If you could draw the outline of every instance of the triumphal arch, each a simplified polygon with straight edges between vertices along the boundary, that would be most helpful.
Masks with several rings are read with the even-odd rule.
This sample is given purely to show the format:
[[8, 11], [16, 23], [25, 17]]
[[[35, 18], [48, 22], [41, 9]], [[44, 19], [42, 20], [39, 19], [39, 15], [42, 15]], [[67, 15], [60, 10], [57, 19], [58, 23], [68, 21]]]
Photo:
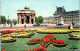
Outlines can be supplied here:
[[30, 10], [30, 9], [26, 7], [23, 9], [19, 9], [17, 12], [17, 23], [20, 24], [26, 24], [24, 23], [29, 24], [35, 24], [35, 11], [34, 10]]

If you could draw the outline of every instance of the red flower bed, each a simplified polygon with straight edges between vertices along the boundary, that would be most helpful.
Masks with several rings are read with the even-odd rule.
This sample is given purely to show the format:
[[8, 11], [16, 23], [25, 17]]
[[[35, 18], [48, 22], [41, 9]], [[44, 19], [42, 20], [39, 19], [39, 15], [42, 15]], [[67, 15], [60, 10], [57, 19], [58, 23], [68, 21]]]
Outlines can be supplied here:
[[30, 42], [34, 43], [32, 42], [39, 42], [37, 43], [42, 42], [43, 44], [39, 47], [36, 49], [39, 50], [47, 51], [47, 49], [44, 49], [44, 45], [49, 42], [50, 42], [58, 44], [63, 44], [65, 42], [63, 40], [55, 39], [53, 39], [53, 35], [49, 34], [44, 36], [46, 37], [44, 38], [40, 38], [42, 39], [36, 38], [35, 40], [35, 38], [29, 41]]
[[25, 30], [4, 30], [0, 32], [4, 34], [15, 32], [23, 32]]
[[62, 40], [54, 39], [56, 40], [50, 40], [53, 42], [58, 43], [62, 44], [60, 43], [64, 43], [64, 41]]
[[36, 38], [35, 40], [35, 38], [29, 41], [30, 42], [34, 43], [35, 42], [39, 42], [37, 43], [41, 42], [42, 44], [40, 47], [27, 50], [24, 49], [24, 51], [39, 51], [37, 50], [43, 51], [47, 51], [47, 49], [45, 49], [45, 43], [46, 45], [49, 41], [50, 42], [58, 44], [63, 44], [65, 42], [63, 40], [55, 39], [53, 39], [53, 35], [49, 34], [44, 36], [46, 37], [44, 38], [40, 38], [42, 39]]
[[1, 33], [5, 34], [15, 32], [17, 30], [5, 30], [1, 31]]
[[17, 30], [14, 32], [23, 32], [25, 30]]
[[49, 34], [44, 36], [46, 37], [44, 38], [53, 38], [53, 35]]

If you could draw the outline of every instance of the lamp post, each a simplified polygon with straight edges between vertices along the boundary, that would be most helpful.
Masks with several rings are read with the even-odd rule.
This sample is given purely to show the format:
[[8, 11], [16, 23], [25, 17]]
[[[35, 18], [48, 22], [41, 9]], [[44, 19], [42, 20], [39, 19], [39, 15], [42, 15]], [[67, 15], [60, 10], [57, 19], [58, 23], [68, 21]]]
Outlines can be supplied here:
[[8, 17], [8, 26], [9, 24], [9, 15]]
[[73, 18], [74, 16], [72, 11], [72, 25], [74, 25], [73, 20]]

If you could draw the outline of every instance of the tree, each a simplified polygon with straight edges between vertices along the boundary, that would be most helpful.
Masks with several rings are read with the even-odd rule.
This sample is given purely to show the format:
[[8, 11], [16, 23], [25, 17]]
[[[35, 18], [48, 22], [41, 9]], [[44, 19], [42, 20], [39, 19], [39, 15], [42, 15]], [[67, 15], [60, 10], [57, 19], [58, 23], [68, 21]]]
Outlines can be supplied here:
[[2, 24], [6, 23], [6, 17], [1, 15], [0, 14], [1, 22]]
[[35, 18], [36, 24], [38, 22], [38, 18], [36, 16]]
[[38, 16], [38, 18], [37, 18], [39, 23], [43, 23], [43, 17], [42, 16]]
[[11, 23], [13, 22], [9, 19], [7, 19], [7, 24]]
[[40, 25], [38, 19], [38, 17], [35, 17], [36, 25], [40, 26], [38, 25]]
[[12, 21], [15, 26], [17, 24], [17, 20], [15, 19], [12, 20]]

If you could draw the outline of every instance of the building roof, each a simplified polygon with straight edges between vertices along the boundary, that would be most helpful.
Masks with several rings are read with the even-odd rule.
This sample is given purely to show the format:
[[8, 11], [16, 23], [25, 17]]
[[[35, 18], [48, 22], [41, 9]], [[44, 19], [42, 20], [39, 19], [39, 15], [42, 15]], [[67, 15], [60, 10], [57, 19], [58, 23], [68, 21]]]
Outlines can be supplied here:
[[35, 10], [25, 9], [20, 9], [16, 12], [19, 13], [30, 13], [35, 14]]
[[76, 11], [70, 11], [66, 12], [66, 14], [77, 13], [79, 13], [79, 10], [74, 10]]
[[64, 8], [65, 7], [57, 7], [55, 13], [52, 15], [62, 15], [75, 13], [79, 13], [79, 10], [71, 11], [66, 12]]

